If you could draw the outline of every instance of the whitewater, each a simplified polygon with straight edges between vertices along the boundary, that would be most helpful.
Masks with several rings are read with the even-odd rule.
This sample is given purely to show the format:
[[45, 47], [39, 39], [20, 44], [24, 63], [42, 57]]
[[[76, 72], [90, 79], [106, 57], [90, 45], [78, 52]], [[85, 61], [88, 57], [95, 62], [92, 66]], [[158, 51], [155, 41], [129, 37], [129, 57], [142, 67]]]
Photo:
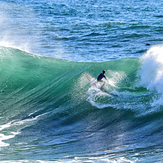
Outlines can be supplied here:
[[[26, 1], [18, 0], [6, 1], [0, 0], [0, 13], [1, 17], [0, 24], [0, 33], [1, 37], [0, 42], [0, 162], [7, 162], [125, 162], [162, 162], [163, 146], [163, 141], [162, 137], [163, 133], [163, 68], [162, 21], [162, 4], [153, 0], [147, 1], [109, 1], [104, 0], [100, 1], [66, 1], [62, 0], [58, 1], [45, 0], [37, 1]], [[105, 68], [108, 81], [106, 81], [105, 88], [109, 93], [103, 92], [90, 84], [86, 77], [86, 72], [95, 79]]]

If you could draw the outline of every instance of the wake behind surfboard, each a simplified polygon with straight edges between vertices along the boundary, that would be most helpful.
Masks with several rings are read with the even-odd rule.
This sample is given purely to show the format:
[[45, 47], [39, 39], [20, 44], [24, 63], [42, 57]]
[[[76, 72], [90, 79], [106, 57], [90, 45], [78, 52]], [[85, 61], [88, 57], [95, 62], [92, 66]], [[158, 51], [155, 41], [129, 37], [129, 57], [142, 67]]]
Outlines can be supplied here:
[[107, 93], [109, 93], [103, 88], [101, 88], [101, 86], [97, 81], [97, 80], [86, 73], [86, 76], [91, 85], [97, 88], [98, 89], [99, 89], [104, 92]]

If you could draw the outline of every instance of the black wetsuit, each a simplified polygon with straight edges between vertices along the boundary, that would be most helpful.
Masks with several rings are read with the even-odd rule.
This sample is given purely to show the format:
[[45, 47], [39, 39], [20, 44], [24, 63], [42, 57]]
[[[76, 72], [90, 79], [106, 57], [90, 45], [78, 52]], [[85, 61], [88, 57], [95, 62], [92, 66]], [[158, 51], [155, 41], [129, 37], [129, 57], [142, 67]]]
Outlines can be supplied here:
[[106, 80], [106, 76], [102, 73], [98, 76], [97, 81], [99, 81], [104, 77]]

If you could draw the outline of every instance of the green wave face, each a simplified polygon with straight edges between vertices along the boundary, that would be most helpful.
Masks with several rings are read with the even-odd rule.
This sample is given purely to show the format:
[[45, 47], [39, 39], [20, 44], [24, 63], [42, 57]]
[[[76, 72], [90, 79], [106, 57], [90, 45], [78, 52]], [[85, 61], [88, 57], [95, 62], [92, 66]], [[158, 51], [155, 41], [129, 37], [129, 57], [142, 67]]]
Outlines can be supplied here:
[[[28, 109], [30, 109], [27, 107], [32, 105], [34, 110], [39, 106], [44, 104], [44, 107], [48, 107], [50, 105], [55, 108], [61, 105], [71, 106], [76, 101], [80, 103], [85, 103], [90, 102], [93, 106], [103, 108], [103, 107], [126, 108], [133, 109], [132, 103], [142, 103], [147, 101], [151, 102], [151, 96], [149, 92], [146, 88], [139, 86], [139, 82], [141, 79], [139, 72], [141, 68], [142, 60], [135, 58], [126, 58], [118, 60], [97, 63], [93, 62], [79, 62], [69, 61], [48, 57], [39, 56], [30, 54], [16, 49], [1, 47], [0, 51], [1, 59], [1, 70], [0, 68], [1, 79], [0, 83], [1, 87], [1, 101], [9, 101], [11, 102], [4, 103], [2, 108], [6, 109], [17, 108], [19, 111], [22, 106]], [[108, 80], [105, 85], [105, 89], [109, 92], [113, 92], [116, 96], [114, 98], [109, 95], [103, 94], [90, 85], [90, 84], [86, 78], [85, 73], [89, 74], [96, 79], [103, 69], [105, 69]]]

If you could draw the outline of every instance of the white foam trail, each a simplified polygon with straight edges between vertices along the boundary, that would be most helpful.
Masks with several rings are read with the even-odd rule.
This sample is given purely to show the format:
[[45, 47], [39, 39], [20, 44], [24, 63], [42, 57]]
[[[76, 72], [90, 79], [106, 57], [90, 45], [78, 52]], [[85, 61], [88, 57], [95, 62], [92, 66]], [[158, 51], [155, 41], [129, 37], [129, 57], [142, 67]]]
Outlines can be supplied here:
[[[12, 122], [10, 122], [6, 124], [0, 126], [0, 147], [7, 146], [11, 145], [9, 144], [4, 142], [4, 140], [7, 140], [13, 138], [17, 135], [21, 133], [20, 132], [21, 128], [27, 127], [27, 126], [31, 125], [32, 122], [36, 121], [41, 117], [49, 113], [45, 113], [40, 115], [39, 115], [33, 118], [34, 117], [30, 118], [26, 118], [28, 119]], [[17, 131], [11, 132], [7, 135], [3, 134], [2, 131], [6, 129], [11, 127], [11, 130], [13, 126], [15, 126], [14, 130], [18, 130]], [[16, 127], [17, 125], [19, 127]], [[32, 112], [31, 115], [33, 114]]]
[[[9, 135], [0, 134], [0, 147], [9, 146], [9, 144], [4, 142], [4, 140], [7, 140], [15, 137], [15, 135], [19, 134], [18, 130], [17, 132], [11, 132], [11, 134]], [[11, 127], [11, 123], [8, 123], [0, 126], [0, 131], [1, 131], [7, 128]]]
[[[92, 106], [96, 106], [97, 108], [102, 109], [107, 107], [112, 106], [109, 102], [108, 104], [108, 100], [113, 97], [112, 96], [112, 95], [109, 94], [101, 91], [101, 90], [93, 86], [90, 88], [89, 88], [88, 92], [89, 96], [87, 100], [91, 103]], [[102, 99], [102, 103], [101, 101]]]

